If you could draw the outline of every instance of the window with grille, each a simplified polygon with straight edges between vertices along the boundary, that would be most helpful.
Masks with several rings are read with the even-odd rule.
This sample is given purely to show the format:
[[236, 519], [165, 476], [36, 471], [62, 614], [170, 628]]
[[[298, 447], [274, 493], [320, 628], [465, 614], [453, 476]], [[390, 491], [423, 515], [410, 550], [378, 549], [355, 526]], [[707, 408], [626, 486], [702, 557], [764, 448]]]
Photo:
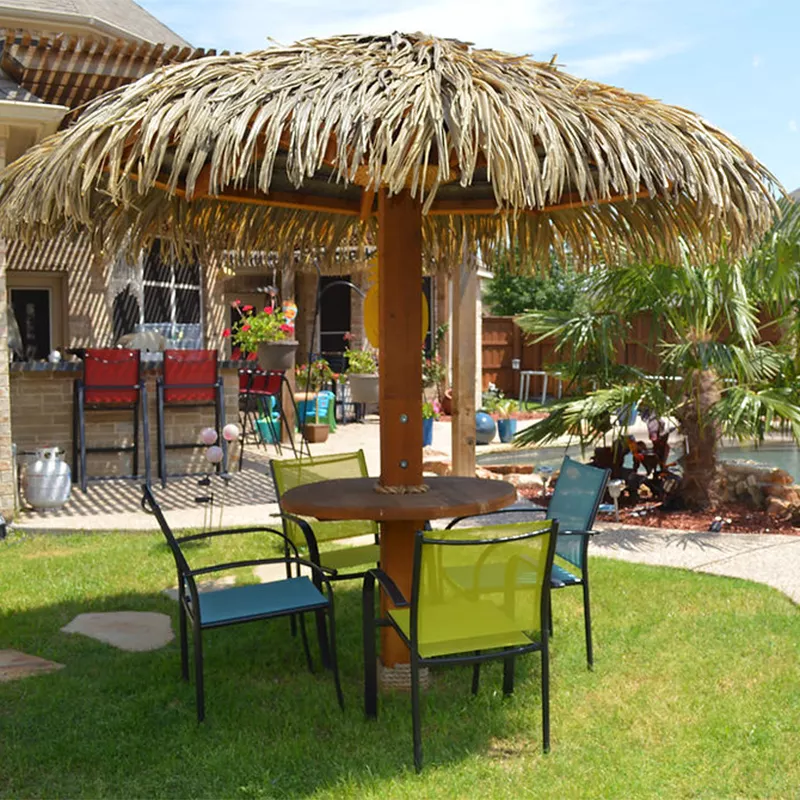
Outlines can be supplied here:
[[162, 257], [160, 241], [156, 241], [144, 261], [142, 280], [141, 330], [155, 330], [167, 339], [169, 347], [188, 349], [203, 347], [202, 322], [202, 278], [200, 265], [196, 263], [179, 263]]

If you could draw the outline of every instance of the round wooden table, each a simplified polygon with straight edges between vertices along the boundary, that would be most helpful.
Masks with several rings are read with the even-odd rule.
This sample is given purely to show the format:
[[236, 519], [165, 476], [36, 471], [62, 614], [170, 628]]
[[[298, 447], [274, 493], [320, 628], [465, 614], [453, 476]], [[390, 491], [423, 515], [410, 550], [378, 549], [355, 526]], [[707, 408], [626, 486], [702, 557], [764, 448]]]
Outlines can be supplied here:
[[[427, 520], [488, 513], [505, 507], [516, 501], [516, 489], [508, 482], [467, 477], [433, 477], [424, 479], [430, 490], [421, 494], [385, 494], [374, 491], [378, 482], [376, 478], [337, 479], [299, 486], [287, 491], [281, 498], [283, 511], [324, 520], [374, 520], [381, 522], [381, 566], [395, 582], [406, 597], [410, 597], [413, 560], [414, 535]], [[408, 650], [390, 628], [384, 626], [381, 630], [382, 640], [382, 659], [385, 666], [408, 663]]]

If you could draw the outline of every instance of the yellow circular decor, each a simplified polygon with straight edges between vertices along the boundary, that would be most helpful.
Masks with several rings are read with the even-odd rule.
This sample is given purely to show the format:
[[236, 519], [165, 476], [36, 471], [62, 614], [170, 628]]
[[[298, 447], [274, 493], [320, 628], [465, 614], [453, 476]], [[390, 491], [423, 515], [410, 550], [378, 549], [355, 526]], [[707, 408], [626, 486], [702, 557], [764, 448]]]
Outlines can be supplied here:
[[[364, 326], [366, 337], [372, 347], [379, 349], [379, 288], [376, 283], [368, 290], [364, 299]], [[422, 328], [421, 345], [428, 332], [429, 306], [427, 298], [423, 292], [421, 296], [422, 304]]]

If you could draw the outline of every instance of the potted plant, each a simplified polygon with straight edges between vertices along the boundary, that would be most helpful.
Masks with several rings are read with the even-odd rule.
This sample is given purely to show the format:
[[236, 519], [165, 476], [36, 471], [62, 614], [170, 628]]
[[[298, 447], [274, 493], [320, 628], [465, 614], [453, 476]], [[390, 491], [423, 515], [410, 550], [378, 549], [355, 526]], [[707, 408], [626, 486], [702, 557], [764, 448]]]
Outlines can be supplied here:
[[286, 319], [281, 311], [271, 303], [258, 312], [252, 305], [243, 305], [237, 299], [232, 305], [240, 316], [231, 328], [224, 331], [223, 335], [231, 338], [233, 344], [246, 353], [257, 353], [259, 366], [265, 370], [288, 371], [294, 366], [294, 357], [298, 343], [294, 338], [294, 327]]
[[438, 401], [434, 400], [433, 402], [424, 401], [422, 405], [423, 435], [423, 447], [432, 445], [433, 437], [433, 424], [435, 420], [439, 419], [441, 409]]
[[349, 333], [346, 337], [348, 344], [344, 354], [347, 361], [347, 372], [351, 390], [351, 398], [354, 403], [377, 403], [379, 399], [379, 388], [378, 363], [375, 351], [365, 349], [361, 350], [349, 349]]
[[498, 434], [501, 442], [508, 443], [512, 441], [517, 429], [517, 419], [514, 415], [518, 409], [518, 402], [511, 398], [500, 397], [494, 404], [494, 412], [498, 417], [497, 422]]
[[[320, 408], [323, 404], [322, 389], [333, 380], [334, 374], [326, 360], [319, 359], [308, 365], [301, 365], [296, 371], [297, 385], [306, 391], [306, 399], [305, 404], [301, 403], [302, 427], [306, 440], [312, 443], [321, 443], [327, 440], [329, 433], [329, 426], [327, 422], [321, 422]], [[311, 402], [310, 393], [317, 393], [314, 402], [314, 423], [307, 422], [307, 413], [308, 403]], [[333, 398], [328, 397], [326, 402], [332, 402]]]

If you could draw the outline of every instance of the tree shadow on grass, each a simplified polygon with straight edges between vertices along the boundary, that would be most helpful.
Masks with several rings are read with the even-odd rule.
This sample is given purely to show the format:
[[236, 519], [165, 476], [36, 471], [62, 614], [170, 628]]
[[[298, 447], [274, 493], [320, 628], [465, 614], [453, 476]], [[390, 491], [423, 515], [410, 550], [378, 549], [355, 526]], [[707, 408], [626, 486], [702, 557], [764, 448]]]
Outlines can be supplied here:
[[[305, 796], [324, 790], [375, 788], [413, 770], [409, 695], [401, 693], [383, 694], [379, 721], [366, 721], [363, 715], [360, 594], [357, 587], [336, 588], [336, 610], [345, 712], [338, 710], [331, 674], [316, 664], [315, 675], [308, 672], [299, 639], [290, 636], [288, 620], [261, 621], [204, 632], [207, 721], [196, 723], [193, 683], [181, 682], [178, 639], [158, 651], [126, 652], [81, 635], [65, 634], [59, 629], [80, 613], [122, 610], [160, 612], [169, 615], [177, 633], [177, 603], [160, 594], [128, 593], [55, 604], [0, 617], [4, 646], [66, 664], [61, 671], [0, 685], [0, 735], [5, 744], [0, 796], [153, 797]], [[500, 668], [485, 668], [481, 695], [473, 700], [469, 693], [470, 669], [438, 672], [423, 704], [423, 735], [427, 768], [460, 761], [474, 753], [494, 752], [492, 742], [528, 736], [531, 748], [541, 747], [540, 728], [522, 731], [500, 696]], [[539, 659], [531, 657], [519, 660], [517, 702], [526, 702], [539, 714]]]

